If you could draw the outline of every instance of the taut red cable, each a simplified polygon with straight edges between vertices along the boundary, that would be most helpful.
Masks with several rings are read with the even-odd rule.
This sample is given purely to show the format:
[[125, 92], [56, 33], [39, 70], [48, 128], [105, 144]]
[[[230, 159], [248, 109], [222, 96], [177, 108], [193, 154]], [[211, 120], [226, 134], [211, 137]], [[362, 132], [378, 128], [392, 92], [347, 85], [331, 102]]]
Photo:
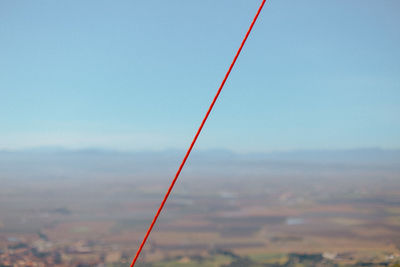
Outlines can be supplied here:
[[186, 162], [186, 161], [190, 154], [204, 125], [208, 118], [210, 113], [224, 86], [243, 48], [246, 41], [251, 32], [254, 25], [258, 18], [260, 13], [264, 6], [266, 0], [263, 0], [249, 28], [235, 56], [221, 84], [201, 124], [188, 150], [187, 151], [183, 160], [179, 167], [179, 168], [159, 208], [156, 213], [154, 218], [149, 228], [146, 233], [144, 238], [130, 266], [130, 267], [134, 266], [152, 230], [172, 190]]

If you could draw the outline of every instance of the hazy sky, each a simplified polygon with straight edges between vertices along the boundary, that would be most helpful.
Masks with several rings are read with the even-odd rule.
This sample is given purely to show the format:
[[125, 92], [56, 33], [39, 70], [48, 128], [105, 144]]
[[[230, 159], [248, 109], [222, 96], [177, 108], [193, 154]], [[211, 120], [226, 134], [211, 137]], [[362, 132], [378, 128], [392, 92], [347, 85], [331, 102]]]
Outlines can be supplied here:
[[[0, 1], [0, 149], [8, 149], [55, 145], [72, 148], [95, 147], [138, 150], [153, 149], [184, 148], [189, 144], [239, 45], [260, 3], [254, 0], [212, 0], [192, 1], [188, 0], [120, 1], [5, 1]], [[285, 1], [268, 1], [197, 145], [198, 149], [225, 148], [237, 151], [263, 151], [297, 149], [334, 149], [367, 147], [400, 148], [400, 0]]]

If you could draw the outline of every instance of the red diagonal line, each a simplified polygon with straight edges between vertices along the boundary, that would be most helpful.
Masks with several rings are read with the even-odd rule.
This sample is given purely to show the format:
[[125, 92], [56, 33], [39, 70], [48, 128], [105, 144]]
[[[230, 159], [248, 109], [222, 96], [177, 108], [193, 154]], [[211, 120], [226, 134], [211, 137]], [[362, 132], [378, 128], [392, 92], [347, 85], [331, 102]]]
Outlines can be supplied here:
[[209, 116], [229, 76], [248, 38], [259, 15], [265, 4], [266, 0], [263, 0], [249, 28], [235, 56], [221, 84], [201, 124], [188, 150], [187, 151], [183, 160], [179, 167], [179, 168], [159, 208], [156, 213], [154, 218], [149, 228], [146, 233], [144, 238], [130, 266], [130, 267], [134, 266], [154, 226], [168, 198], [190, 154], [197, 140], [197, 139], [201, 132], [203, 127]]

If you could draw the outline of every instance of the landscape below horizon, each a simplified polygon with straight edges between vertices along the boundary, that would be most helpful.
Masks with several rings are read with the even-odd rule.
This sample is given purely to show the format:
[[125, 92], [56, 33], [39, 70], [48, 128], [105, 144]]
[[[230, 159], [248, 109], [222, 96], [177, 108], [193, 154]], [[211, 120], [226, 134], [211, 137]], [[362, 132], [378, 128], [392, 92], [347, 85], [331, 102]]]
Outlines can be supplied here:
[[[400, 150], [368, 149], [299, 151], [239, 154], [224, 150], [193, 151], [169, 200], [143, 252], [139, 266], [225, 266], [397, 266], [400, 262]], [[0, 266], [128, 266], [184, 154], [180, 150], [128, 152], [111, 151], [98, 149], [74, 150], [55, 148], [42, 148], [16, 151], [0, 151]]]

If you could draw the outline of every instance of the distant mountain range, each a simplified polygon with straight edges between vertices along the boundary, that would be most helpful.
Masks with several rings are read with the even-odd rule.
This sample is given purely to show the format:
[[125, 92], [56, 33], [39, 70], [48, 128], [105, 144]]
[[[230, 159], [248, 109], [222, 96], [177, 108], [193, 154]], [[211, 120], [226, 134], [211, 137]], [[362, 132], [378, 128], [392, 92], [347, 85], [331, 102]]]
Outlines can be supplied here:
[[[12, 177], [17, 176], [26, 177], [30, 176], [41, 177], [51, 177], [58, 176], [63, 177], [78, 176], [95, 176], [107, 174], [124, 175], [139, 175], [165, 174], [172, 175], [176, 170], [186, 151], [175, 150], [126, 152], [98, 149], [71, 150], [53, 147], [33, 149], [16, 151], [0, 151], [0, 177]], [[400, 150], [368, 149], [355, 149], [353, 150], [319, 150], [240, 154], [227, 150], [210, 150], [200, 151], [194, 150], [187, 163], [185, 171], [194, 174], [212, 173], [218, 175], [226, 175], [242, 173], [257, 173], [292, 171], [298, 170], [302, 172], [312, 170], [339, 170], [345, 168], [371, 169], [382, 168], [400, 171]]]
[[[191, 157], [203, 160], [260, 160], [287, 161], [333, 163], [348, 163], [352, 162], [363, 163], [400, 163], [400, 149], [391, 150], [376, 148], [364, 148], [362, 149], [334, 150], [305, 150], [283, 151], [259, 153], [236, 153], [226, 149], [195, 150], [192, 151]], [[186, 151], [173, 149], [160, 151], [134, 151], [130, 152], [104, 149], [98, 148], [92, 148], [72, 150], [59, 147], [38, 147], [38, 148], [19, 150], [0, 150], [0, 160], [9, 157], [13, 158], [24, 157], [43, 157], [41, 156], [64, 157], [72, 156], [77, 157], [132, 157], [141, 159], [154, 158], [178, 157], [183, 156]]]

